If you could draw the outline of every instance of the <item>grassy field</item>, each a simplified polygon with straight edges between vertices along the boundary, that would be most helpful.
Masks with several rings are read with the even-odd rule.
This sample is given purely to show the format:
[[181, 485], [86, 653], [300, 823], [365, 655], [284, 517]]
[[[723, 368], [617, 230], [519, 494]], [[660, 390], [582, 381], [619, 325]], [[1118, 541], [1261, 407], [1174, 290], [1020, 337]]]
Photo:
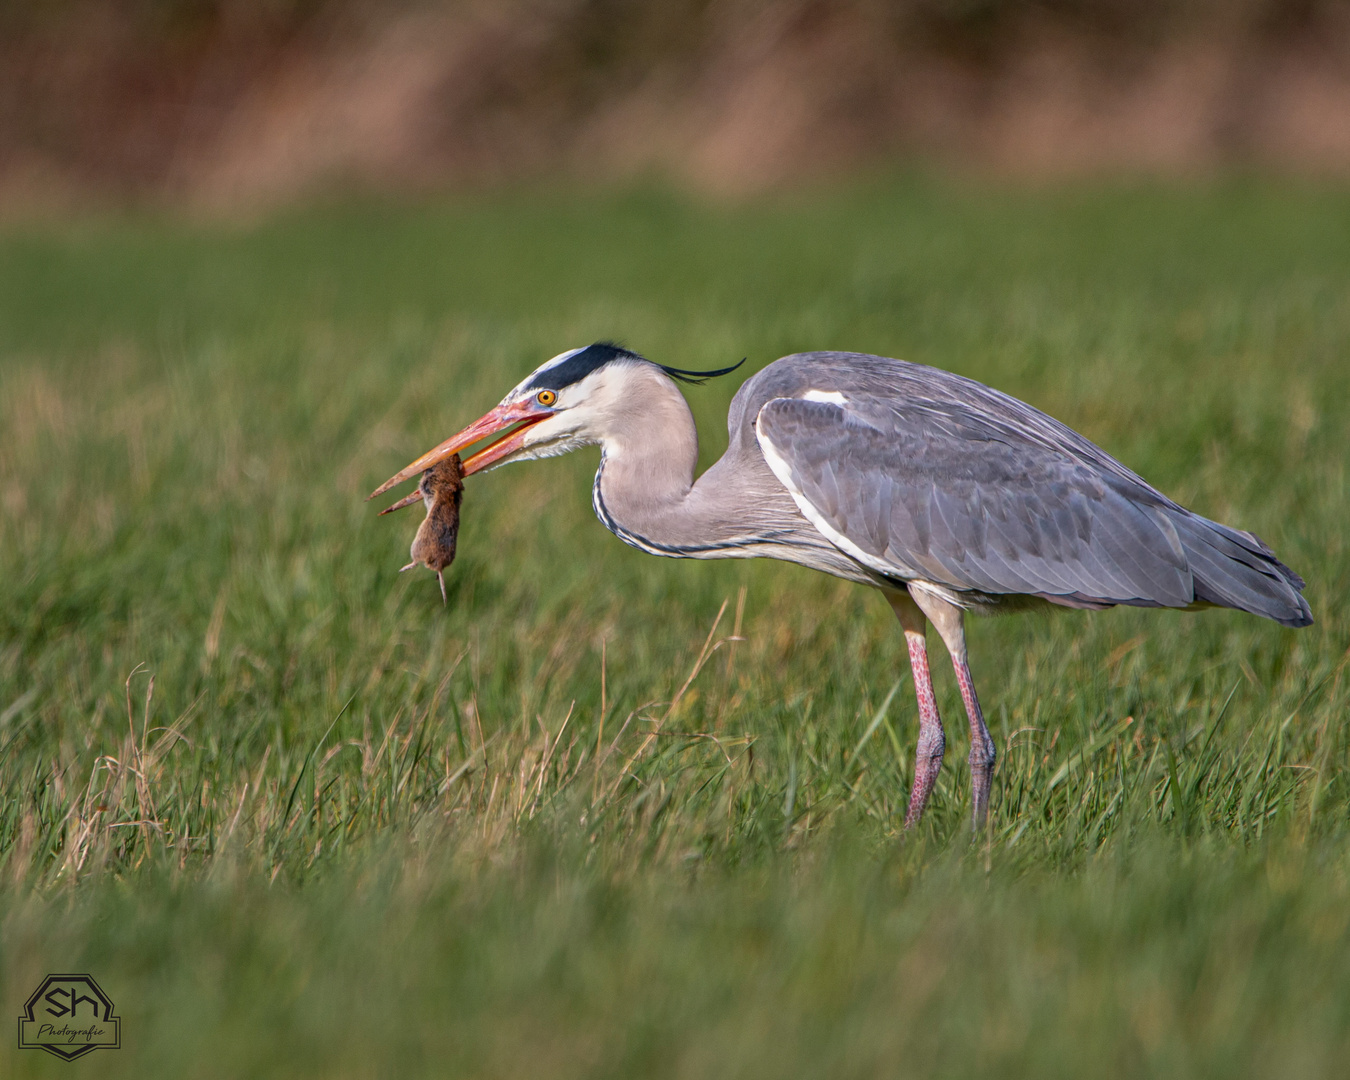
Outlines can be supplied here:
[[[0, 1040], [0, 1075], [190, 1076], [1327, 1077], [1343, 1075], [1350, 1046], [1350, 578], [1350, 194], [1244, 185], [1192, 190], [1078, 188], [1024, 193], [900, 179], [741, 207], [704, 207], [662, 194], [513, 193], [436, 205], [331, 207], [234, 227], [138, 218], [5, 227], [0, 237], [0, 1001], [10, 1024], [45, 973], [89, 970], [119, 1006], [123, 1046], [70, 1065]], [[821, 347], [874, 351], [954, 369], [1019, 395], [1079, 429], [1188, 506], [1261, 535], [1306, 578], [1317, 624], [1299, 633], [1238, 613], [1113, 612], [985, 620], [971, 627], [972, 659], [1000, 756], [988, 837], [969, 838], [964, 718], [949, 667], [934, 663], [949, 736], [947, 765], [921, 829], [900, 831], [917, 724], [901, 634], [878, 596], [783, 564], [661, 561], [625, 547], [593, 519], [588, 491], [596, 453], [513, 467], [470, 482], [447, 607], [428, 573], [399, 575], [415, 520], [377, 518], [366, 491], [491, 405], [543, 358], [598, 338], [617, 338], [663, 362], [699, 368]], [[711, 462], [739, 376], [688, 389]]]

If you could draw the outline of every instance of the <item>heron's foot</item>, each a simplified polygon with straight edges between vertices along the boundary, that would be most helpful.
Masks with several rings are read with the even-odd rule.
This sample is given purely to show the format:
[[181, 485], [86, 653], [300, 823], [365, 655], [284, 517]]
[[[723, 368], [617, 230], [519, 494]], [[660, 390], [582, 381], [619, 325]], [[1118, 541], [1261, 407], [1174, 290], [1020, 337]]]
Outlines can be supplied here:
[[945, 749], [945, 736], [938, 727], [935, 738], [925, 738], [922, 731], [916, 754], [915, 776], [904, 824], [906, 829], [913, 827], [920, 819], [940, 771]]

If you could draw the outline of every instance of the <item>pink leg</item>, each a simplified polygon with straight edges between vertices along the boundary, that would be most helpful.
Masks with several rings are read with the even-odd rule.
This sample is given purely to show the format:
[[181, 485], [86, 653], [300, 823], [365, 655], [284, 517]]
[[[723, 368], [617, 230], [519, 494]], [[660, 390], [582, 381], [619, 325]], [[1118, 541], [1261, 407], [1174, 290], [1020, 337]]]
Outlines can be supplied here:
[[973, 824], [977, 831], [983, 828], [986, 820], [992, 773], [996, 757], [996, 748], [985, 723], [965, 654], [953, 654], [953, 663], [963, 701], [969, 718], [971, 742], [969, 758], [972, 780]]
[[923, 632], [913, 632], [907, 629], [906, 635], [919, 712], [920, 728], [916, 751], [914, 780], [904, 826], [909, 829], [920, 819], [940, 770], [945, 748], [945, 737], [932, 686]]
[[950, 654], [969, 721], [971, 738], [970, 763], [972, 778], [972, 817], [974, 829], [978, 832], [984, 828], [987, 817], [991, 780], [996, 754], [995, 746], [984, 721], [968, 665], [963, 626], [963, 614], [961, 609], [929, 588], [910, 588], [912, 602], [935, 626]]

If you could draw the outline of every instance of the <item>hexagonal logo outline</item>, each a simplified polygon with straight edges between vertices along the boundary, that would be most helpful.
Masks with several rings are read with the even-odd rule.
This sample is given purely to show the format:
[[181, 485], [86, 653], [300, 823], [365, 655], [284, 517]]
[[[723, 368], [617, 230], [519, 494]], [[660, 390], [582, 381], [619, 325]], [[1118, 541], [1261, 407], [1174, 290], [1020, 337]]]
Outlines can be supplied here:
[[[120, 1049], [120, 1018], [114, 1015], [114, 1004], [90, 974], [76, 974], [49, 974], [29, 998], [18, 1022], [20, 1049], [41, 1049], [68, 1062], [99, 1049]], [[89, 1015], [82, 1018], [79, 1010], [82, 1005], [89, 1006]]]

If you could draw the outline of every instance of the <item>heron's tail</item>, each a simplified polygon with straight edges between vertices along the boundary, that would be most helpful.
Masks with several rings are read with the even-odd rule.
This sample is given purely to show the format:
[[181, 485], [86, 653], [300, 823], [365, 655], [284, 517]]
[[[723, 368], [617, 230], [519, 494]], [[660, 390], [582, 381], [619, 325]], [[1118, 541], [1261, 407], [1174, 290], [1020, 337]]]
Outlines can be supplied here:
[[1187, 512], [1172, 517], [1192, 571], [1196, 602], [1238, 609], [1268, 618], [1288, 627], [1302, 627], [1313, 623], [1311, 610], [1301, 592], [1305, 586], [1304, 580], [1276, 557], [1273, 551], [1254, 534], [1232, 528]]

